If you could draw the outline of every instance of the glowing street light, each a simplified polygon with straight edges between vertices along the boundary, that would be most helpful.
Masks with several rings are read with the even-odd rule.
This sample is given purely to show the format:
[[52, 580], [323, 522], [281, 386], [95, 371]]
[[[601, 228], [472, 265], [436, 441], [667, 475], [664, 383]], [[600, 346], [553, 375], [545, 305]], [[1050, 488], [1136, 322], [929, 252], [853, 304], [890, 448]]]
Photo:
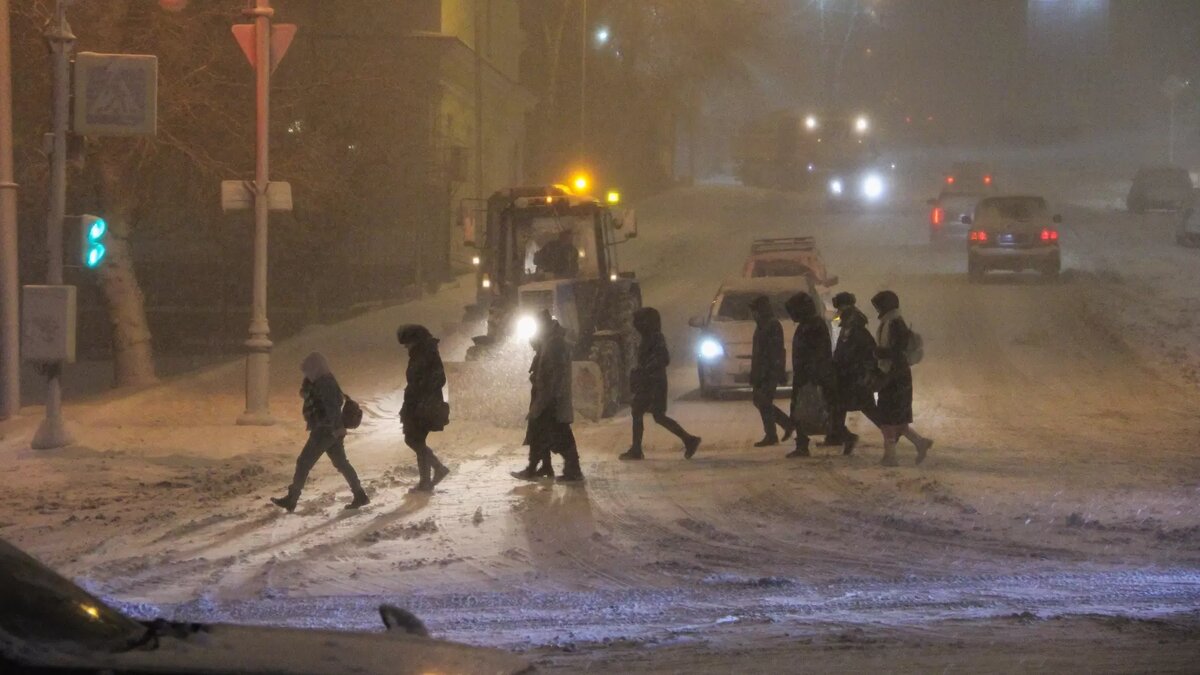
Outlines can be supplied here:
[[864, 115], [859, 115], [855, 121], [855, 129], [857, 133], [862, 134], [866, 133], [869, 129], [869, 119]]
[[805, 126], [807, 130], [812, 131], [816, 129], [818, 125], [818, 121], [815, 115], [809, 114], [805, 119]]
[[610, 29], [606, 26], [600, 26], [595, 32], [594, 38], [597, 45], [602, 46], [607, 45], [611, 37]]

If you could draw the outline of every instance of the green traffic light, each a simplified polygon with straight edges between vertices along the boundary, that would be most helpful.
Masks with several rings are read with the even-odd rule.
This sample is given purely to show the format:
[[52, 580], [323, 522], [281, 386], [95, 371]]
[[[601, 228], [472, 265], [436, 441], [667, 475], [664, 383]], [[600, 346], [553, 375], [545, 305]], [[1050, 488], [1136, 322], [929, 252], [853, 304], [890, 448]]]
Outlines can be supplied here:
[[104, 237], [107, 232], [107, 224], [105, 220], [101, 219], [96, 219], [91, 225], [88, 231], [87, 237], [90, 242], [99, 242], [100, 239]]
[[106, 256], [106, 249], [102, 244], [96, 243], [90, 246], [85, 259], [85, 265], [90, 269], [94, 269], [98, 267]]

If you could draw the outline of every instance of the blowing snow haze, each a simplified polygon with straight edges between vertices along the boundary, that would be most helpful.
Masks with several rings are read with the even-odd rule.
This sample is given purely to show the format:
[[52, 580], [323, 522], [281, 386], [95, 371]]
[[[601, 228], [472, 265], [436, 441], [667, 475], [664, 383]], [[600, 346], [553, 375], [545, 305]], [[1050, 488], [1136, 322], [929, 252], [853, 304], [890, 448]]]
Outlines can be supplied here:
[[1200, 647], [1200, 322], [1200, 2], [1185, 0], [261, 0], [2, 0], [0, 94], [11, 79], [11, 126], [0, 95], [0, 670], [6, 672], [645, 672], [1193, 672]]

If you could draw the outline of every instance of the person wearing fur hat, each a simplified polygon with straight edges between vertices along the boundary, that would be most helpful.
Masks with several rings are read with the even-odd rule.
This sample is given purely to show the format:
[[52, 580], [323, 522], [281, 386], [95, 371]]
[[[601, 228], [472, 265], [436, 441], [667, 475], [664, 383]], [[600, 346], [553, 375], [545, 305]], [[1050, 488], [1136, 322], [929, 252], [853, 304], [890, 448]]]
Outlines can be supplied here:
[[897, 294], [888, 289], [876, 294], [870, 301], [879, 315], [879, 324], [876, 337], [876, 378], [879, 383], [876, 424], [881, 428], [884, 439], [884, 454], [880, 464], [887, 466], [897, 466], [896, 447], [901, 436], [911, 441], [917, 448], [916, 464], [922, 463], [934, 442], [912, 429], [913, 414], [912, 410], [913, 384], [911, 368], [906, 357], [911, 331], [900, 313], [900, 303]]
[[440, 460], [426, 442], [430, 433], [443, 430], [449, 421], [449, 408], [443, 397], [446, 376], [438, 348], [438, 341], [423, 325], [410, 324], [401, 326], [397, 332], [398, 342], [409, 350], [403, 403], [400, 413], [405, 443], [417, 456], [419, 482], [411, 491], [430, 492], [451, 472]]
[[302, 361], [301, 370], [304, 376], [300, 391], [303, 402], [302, 412], [310, 435], [297, 460], [293, 479], [285, 497], [271, 498], [271, 502], [290, 513], [294, 511], [310, 471], [322, 455], [327, 455], [334, 466], [342, 475], [352, 491], [353, 500], [344, 507], [349, 510], [360, 508], [370, 501], [346, 455], [344, 440], [347, 434], [342, 419], [343, 393], [333, 375], [327, 359], [318, 352], [312, 352]]
[[644, 458], [642, 444], [644, 432], [644, 415], [650, 413], [655, 422], [679, 438], [684, 445], [684, 456], [687, 460], [693, 457], [701, 441], [700, 437], [689, 434], [679, 423], [666, 415], [668, 403], [668, 390], [667, 367], [671, 361], [661, 326], [661, 316], [655, 308], [643, 307], [634, 312], [632, 322], [640, 337], [637, 366], [630, 373], [632, 395], [631, 409], [632, 421], [632, 446], [618, 458], [622, 460], [640, 460]]

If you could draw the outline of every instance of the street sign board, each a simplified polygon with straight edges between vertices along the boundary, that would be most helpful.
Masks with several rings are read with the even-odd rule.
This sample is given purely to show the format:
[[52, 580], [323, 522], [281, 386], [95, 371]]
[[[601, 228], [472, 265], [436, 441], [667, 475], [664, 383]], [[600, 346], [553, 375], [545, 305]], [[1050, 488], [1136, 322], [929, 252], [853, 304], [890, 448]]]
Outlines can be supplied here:
[[74, 133], [84, 136], [134, 136], [155, 134], [157, 118], [157, 57], [144, 55], [102, 54], [82, 51], [76, 56], [74, 86]]
[[[293, 41], [298, 27], [294, 24], [271, 24], [270, 49], [271, 72], [274, 72]], [[232, 26], [232, 31], [235, 38], [252, 67], [256, 67], [256, 39], [257, 33], [255, 24], [236, 24]]]
[[[254, 185], [253, 181], [228, 180], [221, 183], [221, 191], [222, 209], [226, 212], [252, 209], [254, 204]], [[272, 211], [289, 211], [293, 210], [292, 192], [290, 183], [282, 181], [271, 181], [268, 186], [267, 195], [268, 209]]]
[[26, 284], [23, 288], [22, 303], [21, 346], [22, 356], [25, 361], [43, 363], [74, 362], [76, 341], [76, 287], [66, 285], [42, 286]]

